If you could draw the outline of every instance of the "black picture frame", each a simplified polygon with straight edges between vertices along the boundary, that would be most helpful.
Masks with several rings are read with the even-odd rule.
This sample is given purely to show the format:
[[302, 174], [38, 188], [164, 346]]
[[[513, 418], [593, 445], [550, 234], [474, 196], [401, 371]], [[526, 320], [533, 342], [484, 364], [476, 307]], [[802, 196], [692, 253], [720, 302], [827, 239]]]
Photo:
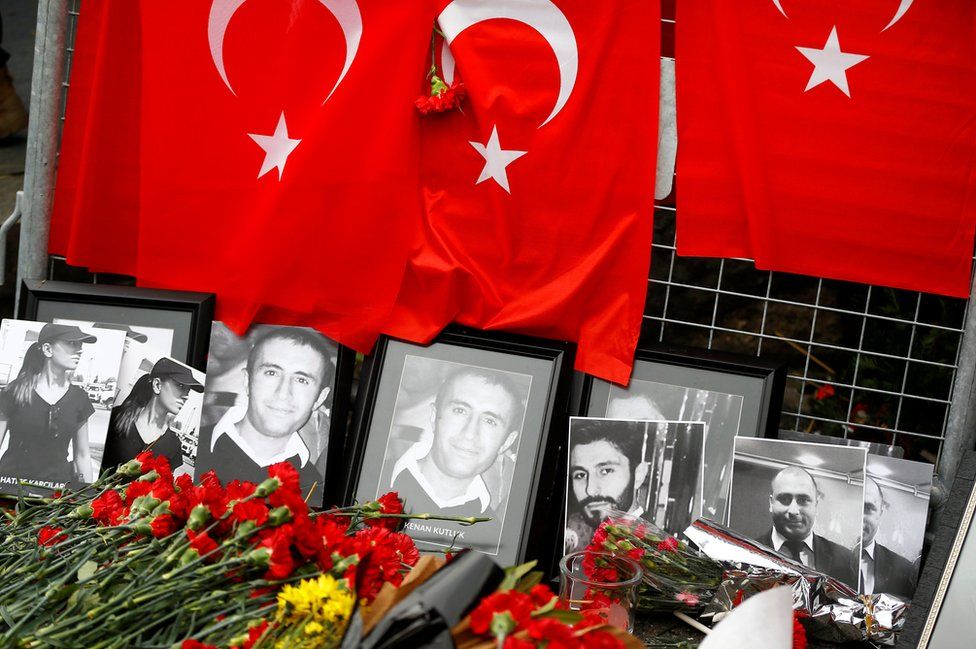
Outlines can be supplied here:
[[[576, 415], [586, 417], [607, 417], [610, 410], [611, 394], [636, 393], [639, 383], [660, 384], [675, 391], [694, 389], [718, 394], [742, 397], [740, 412], [751, 416], [737, 420], [735, 435], [746, 434], [757, 437], [777, 438], [787, 371], [787, 362], [777, 359], [755, 357], [725, 352], [659, 344], [642, 337], [637, 346], [631, 381], [626, 389], [588, 375], [577, 374], [574, 384], [573, 410]], [[702, 515], [708, 518], [718, 518], [721, 524], [727, 521], [727, 488], [724, 501], [713, 495], [702, 502]], [[663, 420], [696, 420], [683, 405], [672, 403], [670, 409], [662, 409]], [[644, 416], [609, 414], [618, 418], [649, 418]], [[708, 469], [709, 457], [706, 447], [706, 476], [715, 472]], [[706, 486], [705, 492], [712, 493], [716, 488]], [[726, 460], [731, 463], [731, 449]]]
[[22, 283], [18, 314], [19, 319], [49, 322], [58, 317], [95, 322], [105, 322], [122, 325], [163, 327], [174, 330], [173, 357], [201, 371], [205, 371], [211, 324], [214, 318], [215, 294], [208, 293], [41, 280], [26, 280]]
[[[435, 349], [434, 361], [465, 364], [463, 359], [449, 360], [455, 351], [470, 356], [480, 353], [501, 354], [514, 359], [526, 359], [548, 369], [548, 384], [542, 394], [543, 411], [533, 414], [541, 423], [534, 450], [534, 461], [517, 463], [515, 469], [525, 479], [523, 472], [530, 472], [524, 510], [515, 517], [520, 521], [517, 542], [512, 538], [515, 551], [496, 558], [505, 565], [521, 563], [530, 558], [537, 558], [541, 567], [551, 566], [560, 542], [558, 525], [564, 485], [561, 475], [564, 432], [568, 423], [572, 374], [575, 346], [569, 343], [501, 333], [491, 333], [454, 326], [444, 331], [430, 345], [420, 346], [383, 336], [365, 362], [360, 378], [354, 420], [346, 455], [348, 467], [344, 502], [348, 504], [376, 496], [363, 490], [364, 463], [386, 461], [367, 452], [372, 435], [385, 434], [387, 451], [394, 424], [393, 415], [378, 422], [377, 403], [385, 399], [387, 403], [398, 398], [399, 383], [393, 385], [393, 394], [381, 393], [384, 376], [395, 369], [390, 363], [396, 363], [401, 370], [407, 363], [405, 353], [426, 354]], [[522, 436], [518, 450], [520, 460], [526, 452]], [[388, 422], [389, 426], [385, 432], [375, 428]], [[528, 397], [530, 406], [535, 393], [530, 392]], [[507, 508], [505, 520], [512, 514]], [[490, 367], [495, 370], [508, 371], [503, 368]], [[377, 474], [377, 485], [382, 470]]]
[[[963, 458], [955, 477], [935, 533], [935, 538], [924, 563], [919, 581], [907, 613], [904, 626], [898, 636], [896, 649], [936, 649], [939, 645], [933, 642], [937, 633], [949, 633], [960, 639], [971, 640], [972, 590], [961, 593], [969, 596], [969, 605], [961, 620], [958, 614], [953, 616], [954, 620], [940, 619], [948, 596], [959, 597], [960, 593], [950, 593], [954, 574], [966, 572], [971, 576], [976, 566], [972, 565], [960, 566], [959, 561], [963, 552], [968, 549], [968, 562], [976, 563], [976, 452], [969, 451]], [[938, 630], [938, 624], [948, 625], [954, 621], [960, 624], [959, 628]]]

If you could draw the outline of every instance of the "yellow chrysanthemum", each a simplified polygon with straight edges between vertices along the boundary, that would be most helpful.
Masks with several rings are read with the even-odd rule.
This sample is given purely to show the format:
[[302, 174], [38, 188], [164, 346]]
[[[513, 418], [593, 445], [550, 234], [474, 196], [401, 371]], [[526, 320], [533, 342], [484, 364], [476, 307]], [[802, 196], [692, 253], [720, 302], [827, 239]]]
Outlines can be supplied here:
[[355, 598], [344, 580], [337, 580], [330, 575], [324, 574], [314, 579], [301, 580], [297, 586], [289, 585], [284, 586], [277, 596], [278, 608], [276, 616], [279, 622], [284, 621], [295, 622], [309, 619], [320, 624], [342, 626], [351, 613]]

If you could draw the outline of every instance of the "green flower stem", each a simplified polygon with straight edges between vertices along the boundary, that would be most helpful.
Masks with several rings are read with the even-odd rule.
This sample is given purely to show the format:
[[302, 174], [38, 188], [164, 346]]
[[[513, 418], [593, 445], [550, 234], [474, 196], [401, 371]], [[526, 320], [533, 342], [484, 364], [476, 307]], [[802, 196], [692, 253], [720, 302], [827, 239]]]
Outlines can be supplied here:
[[427, 513], [419, 514], [387, 514], [379, 512], [369, 512], [364, 514], [360, 510], [352, 511], [347, 510], [351, 508], [342, 508], [344, 509], [332, 510], [321, 513], [326, 514], [330, 514], [343, 516], [358, 517], [365, 519], [388, 518], [426, 520], [437, 520], [457, 522], [465, 526], [473, 525], [478, 523], [492, 521], [491, 517], [459, 517], [435, 515]]

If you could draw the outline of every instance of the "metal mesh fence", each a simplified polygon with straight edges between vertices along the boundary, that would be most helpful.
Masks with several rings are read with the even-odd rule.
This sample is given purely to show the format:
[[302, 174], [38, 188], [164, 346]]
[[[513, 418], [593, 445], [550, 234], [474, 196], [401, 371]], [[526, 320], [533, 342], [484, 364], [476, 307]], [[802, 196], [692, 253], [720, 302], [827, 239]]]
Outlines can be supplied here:
[[[904, 446], [907, 457], [937, 461], [944, 441], [968, 301], [845, 282], [756, 270], [750, 260], [686, 258], [676, 254], [674, 240], [676, 212], [673, 194], [656, 205], [652, 261], [644, 324], [660, 342], [787, 359], [789, 375], [780, 427]], [[82, 281], [132, 282], [127, 278], [93, 276], [65, 265], [63, 259], [51, 258], [49, 278]], [[662, 45], [665, 56], [673, 56], [674, 30], [674, 0], [663, 0]], [[70, 74], [75, 28], [82, 0], [69, 0], [66, 74]]]

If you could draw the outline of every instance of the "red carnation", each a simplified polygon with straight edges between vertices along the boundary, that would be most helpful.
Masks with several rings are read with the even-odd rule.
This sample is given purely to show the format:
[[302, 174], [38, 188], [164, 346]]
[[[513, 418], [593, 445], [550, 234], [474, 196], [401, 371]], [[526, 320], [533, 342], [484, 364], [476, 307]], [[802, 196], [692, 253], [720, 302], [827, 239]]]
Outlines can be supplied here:
[[124, 513], [125, 507], [125, 503], [119, 494], [114, 490], [109, 490], [104, 492], [92, 501], [92, 515], [94, 519], [103, 525], [118, 525]]
[[182, 642], [181, 649], [219, 649], [216, 646], [204, 643], [200, 641], [193, 639], [187, 639]]
[[266, 523], [268, 519], [269, 510], [266, 504], [261, 500], [249, 500], [235, 504], [233, 510], [232, 519], [239, 524], [249, 521], [260, 527]]
[[[396, 492], [388, 492], [372, 503], [368, 504], [365, 509], [369, 510], [371, 509], [378, 513], [366, 517], [364, 524], [375, 527], [383, 527], [391, 530], [395, 530], [403, 523], [402, 519], [396, 518], [384, 518], [380, 515], [402, 514], [404, 510], [403, 503]], [[371, 516], [379, 516], [375, 518]]]
[[622, 641], [610, 633], [603, 631], [593, 631], [585, 635], [585, 638], [581, 639], [581, 643], [587, 649], [624, 649], [624, 645]]
[[293, 538], [292, 527], [286, 524], [276, 528], [259, 543], [259, 547], [269, 549], [271, 553], [267, 570], [264, 576], [268, 581], [282, 580], [290, 576], [295, 567], [295, 563], [291, 551], [291, 543]]
[[664, 552], [669, 552], [673, 553], [677, 551], [679, 547], [679, 543], [675, 537], [670, 536], [657, 544], [657, 550]]
[[66, 539], [66, 536], [62, 534], [62, 528], [57, 527], [43, 526], [38, 533], [38, 545], [43, 546], [49, 546], [57, 544]]
[[833, 386], [825, 384], [820, 386], [817, 390], [815, 394], [815, 400], [823, 400], [828, 398], [834, 396], [835, 390]]
[[264, 634], [268, 627], [268, 622], [264, 620], [259, 624], [255, 625], [248, 630], [248, 638], [241, 647], [241, 649], [251, 649]]
[[793, 649], [806, 649], [807, 645], [807, 637], [805, 629], [800, 620], [800, 619], [806, 615], [794, 610], [793, 621]]
[[503, 645], [503, 649], [535, 649], [536, 645], [534, 642], [512, 636], [507, 636]]
[[136, 481], [129, 484], [125, 491], [125, 499], [126, 505], [131, 506], [132, 504], [137, 498], [150, 494], [153, 488], [153, 483], [145, 481]]
[[478, 634], [485, 634], [490, 632], [492, 622], [496, 614], [509, 613], [517, 628], [523, 626], [531, 619], [531, 615], [535, 607], [531, 598], [526, 594], [512, 590], [492, 593], [480, 602], [470, 615], [470, 623], [472, 631]]
[[280, 462], [269, 466], [268, 471], [269, 477], [274, 478], [279, 482], [279, 488], [297, 494], [301, 494], [300, 480], [298, 471], [291, 463], [285, 462]]
[[455, 79], [449, 87], [432, 69], [431, 74], [430, 94], [418, 97], [415, 101], [415, 106], [422, 115], [428, 115], [434, 113], [441, 113], [459, 107], [466, 94], [466, 90], [462, 82]]
[[408, 566], [412, 566], [416, 564], [420, 557], [419, 552], [413, 540], [407, 534], [399, 533], [394, 533], [393, 538], [393, 542], [400, 557], [401, 562]]
[[552, 599], [556, 597], [555, 593], [546, 585], [542, 584], [537, 584], [529, 591], [529, 595], [536, 607], [543, 607], [552, 602]]
[[218, 546], [216, 542], [209, 536], [207, 532], [202, 532], [198, 533], [190, 529], [185, 530], [191, 547], [202, 557], [216, 553]]
[[547, 618], [546, 617], [531, 620], [528, 625], [529, 636], [536, 640], [543, 640], [548, 642], [547, 646], [574, 647], [582, 647], [579, 641], [576, 637], [575, 631], [569, 626], [553, 618]]
[[152, 535], [156, 538], [162, 538], [170, 535], [177, 531], [179, 526], [175, 518], [169, 514], [162, 514], [153, 518], [150, 524]]

